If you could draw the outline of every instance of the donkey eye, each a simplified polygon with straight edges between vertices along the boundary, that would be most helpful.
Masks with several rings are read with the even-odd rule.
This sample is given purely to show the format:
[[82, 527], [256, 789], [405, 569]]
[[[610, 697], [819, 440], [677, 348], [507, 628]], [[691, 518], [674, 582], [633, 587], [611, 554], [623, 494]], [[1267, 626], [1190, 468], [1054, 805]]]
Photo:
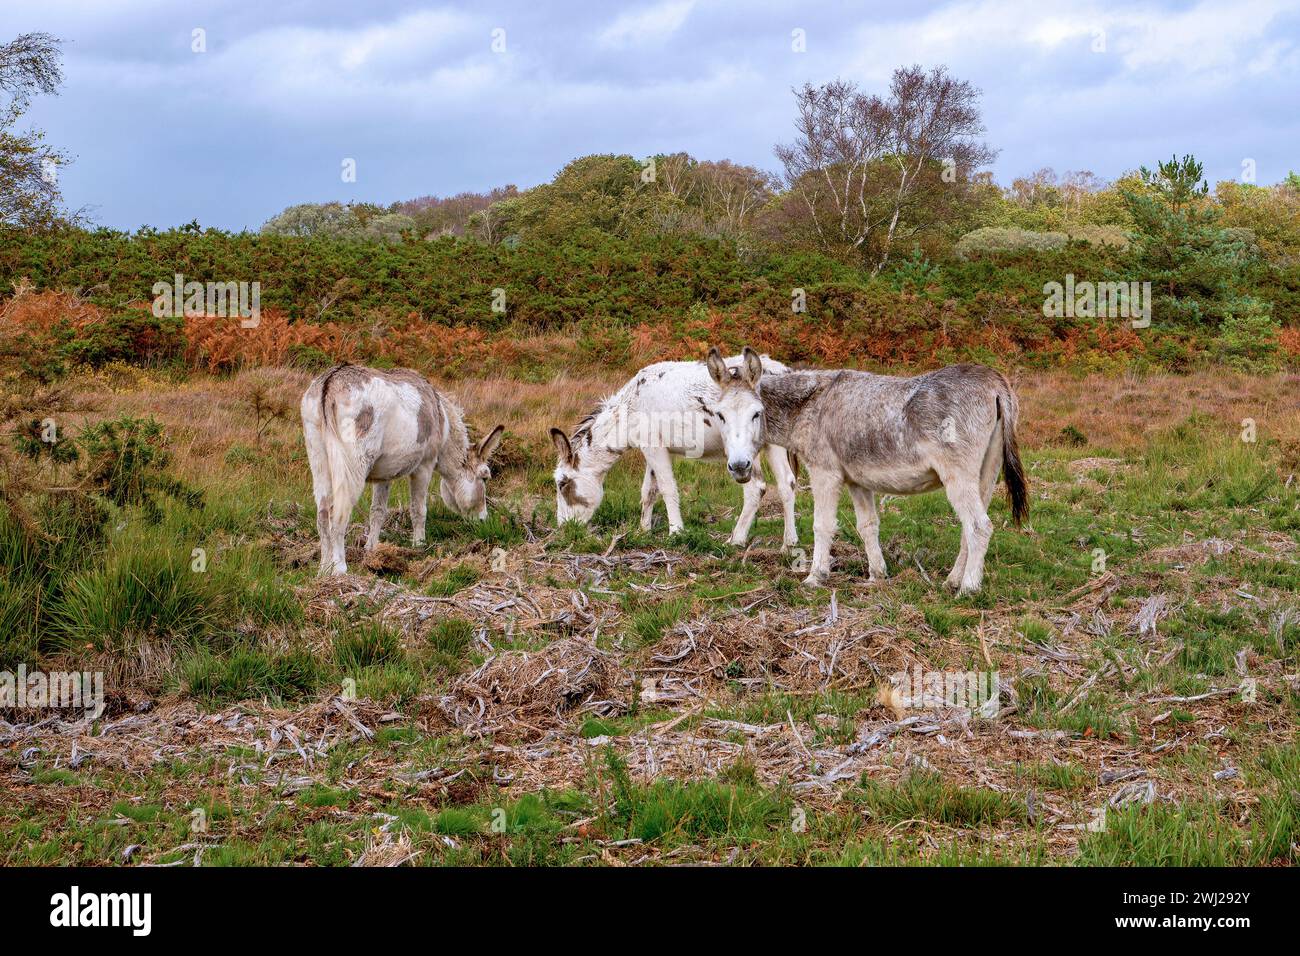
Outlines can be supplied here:
[[725, 424], [725, 417], [719, 412], [718, 411], [717, 416], [721, 422]]
[[753, 416], [751, 420], [756, 421], [760, 418], [761, 413], [756, 411]]

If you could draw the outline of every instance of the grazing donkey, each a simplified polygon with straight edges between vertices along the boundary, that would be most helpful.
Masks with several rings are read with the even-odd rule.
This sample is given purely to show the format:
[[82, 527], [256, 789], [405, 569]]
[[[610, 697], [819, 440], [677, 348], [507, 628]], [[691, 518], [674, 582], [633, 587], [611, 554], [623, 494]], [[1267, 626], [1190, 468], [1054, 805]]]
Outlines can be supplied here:
[[1015, 438], [1019, 402], [1003, 374], [977, 364], [955, 365], [907, 379], [848, 370], [792, 371], [780, 376], [766, 376], [758, 354], [746, 347], [738, 376], [732, 372], [715, 347], [707, 358], [708, 371], [721, 390], [720, 399], [708, 409], [721, 421], [729, 469], [738, 481], [747, 480], [756, 452], [766, 443], [780, 444], [798, 456], [807, 465], [814, 501], [814, 557], [805, 584], [819, 586], [827, 580], [841, 486], [848, 484], [873, 581], [887, 574], [880, 546], [876, 493], [915, 494], [943, 487], [962, 525], [961, 550], [946, 583], [963, 594], [977, 591], [982, 581], [984, 556], [993, 530], [987, 511], [1000, 468], [1004, 474], [1017, 527], [1028, 512], [1027, 486]]
[[374, 484], [365, 550], [376, 547], [385, 518], [391, 480], [410, 476], [410, 510], [415, 546], [424, 542], [428, 486], [435, 471], [440, 475], [440, 494], [445, 504], [462, 516], [483, 519], [487, 514], [485, 481], [490, 474], [487, 462], [500, 441], [504, 426], [497, 425], [477, 448], [470, 445], [461, 410], [417, 372], [408, 369], [380, 370], [343, 363], [315, 378], [302, 397], [301, 410], [305, 440], [312, 473], [321, 548], [320, 574], [346, 573], [345, 535], [354, 508], [367, 482]]
[[[723, 462], [725, 453], [716, 418], [705, 409], [717, 396], [703, 362], [660, 362], [644, 368], [580, 422], [571, 437], [557, 427], [549, 431], [559, 456], [554, 474], [557, 493], [557, 524], [572, 520], [587, 523], [603, 498], [605, 476], [628, 448], [639, 448], [647, 459], [641, 494], [641, 528], [649, 531], [656, 498], [663, 495], [671, 534], [683, 528], [678, 490], [672, 471], [672, 454]], [[768, 446], [767, 456], [784, 511], [784, 547], [791, 547], [798, 543], [794, 514], [795, 476], [784, 448]], [[744, 488], [743, 507], [730, 539], [733, 546], [746, 543], [765, 488], [759, 468]], [[755, 352], [754, 361], [775, 378], [788, 371], [787, 367]], [[740, 355], [726, 360], [731, 374], [739, 375]]]

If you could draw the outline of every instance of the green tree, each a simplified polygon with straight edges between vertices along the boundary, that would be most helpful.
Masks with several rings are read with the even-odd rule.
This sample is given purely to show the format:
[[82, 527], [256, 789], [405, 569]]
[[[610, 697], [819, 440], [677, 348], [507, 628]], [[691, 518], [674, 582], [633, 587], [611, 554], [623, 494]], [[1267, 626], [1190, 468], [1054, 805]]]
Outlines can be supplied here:
[[1130, 180], [1120, 191], [1137, 232], [1131, 250], [1141, 279], [1150, 281], [1163, 300], [1156, 309], [1184, 322], [1217, 324], [1224, 316], [1232, 281], [1239, 277], [1251, 254], [1251, 243], [1240, 231], [1224, 229], [1221, 224], [1222, 212], [1208, 197], [1209, 186], [1203, 179], [1203, 166], [1190, 155], [1159, 163], [1155, 171], [1141, 167], [1137, 181]]

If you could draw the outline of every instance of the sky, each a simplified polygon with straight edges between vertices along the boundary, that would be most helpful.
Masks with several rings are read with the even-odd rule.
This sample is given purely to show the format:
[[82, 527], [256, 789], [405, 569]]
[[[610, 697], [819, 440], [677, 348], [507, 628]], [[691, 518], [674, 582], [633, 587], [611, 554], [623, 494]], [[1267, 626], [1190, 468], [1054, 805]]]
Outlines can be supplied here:
[[[575, 156], [606, 152], [645, 156], [683, 150], [700, 159], [726, 159], [776, 171], [773, 145], [793, 139], [794, 87], [842, 78], [883, 94], [896, 66], [941, 64], [980, 89], [987, 142], [1000, 152], [991, 170], [1001, 184], [1042, 167], [1089, 171], [1108, 179], [1178, 153], [1195, 153], [1211, 182], [1253, 176], [1264, 185], [1300, 168], [1300, 0], [1223, 0], [1195, 3], [1030, 0], [778, 3], [759, 0], [652, 0], [634, 3], [351, 0], [0, 0], [0, 40], [39, 29], [64, 39], [66, 82], [59, 96], [37, 99], [27, 118], [75, 160], [59, 176], [67, 206], [86, 209], [94, 222], [120, 229], [184, 224], [255, 229], [289, 204], [335, 200], [379, 202], [545, 182]], [[355, 163], [355, 181], [344, 181], [347, 160]]]

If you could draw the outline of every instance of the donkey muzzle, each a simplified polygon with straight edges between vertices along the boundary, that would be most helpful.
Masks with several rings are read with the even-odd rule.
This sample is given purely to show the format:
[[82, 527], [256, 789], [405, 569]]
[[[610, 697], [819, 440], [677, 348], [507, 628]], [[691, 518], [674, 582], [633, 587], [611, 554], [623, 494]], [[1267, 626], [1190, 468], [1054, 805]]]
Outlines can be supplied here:
[[739, 483], [745, 483], [750, 480], [752, 473], [752, 461], [748, 460], [728, 462], [728, 470], [731, 476]]

